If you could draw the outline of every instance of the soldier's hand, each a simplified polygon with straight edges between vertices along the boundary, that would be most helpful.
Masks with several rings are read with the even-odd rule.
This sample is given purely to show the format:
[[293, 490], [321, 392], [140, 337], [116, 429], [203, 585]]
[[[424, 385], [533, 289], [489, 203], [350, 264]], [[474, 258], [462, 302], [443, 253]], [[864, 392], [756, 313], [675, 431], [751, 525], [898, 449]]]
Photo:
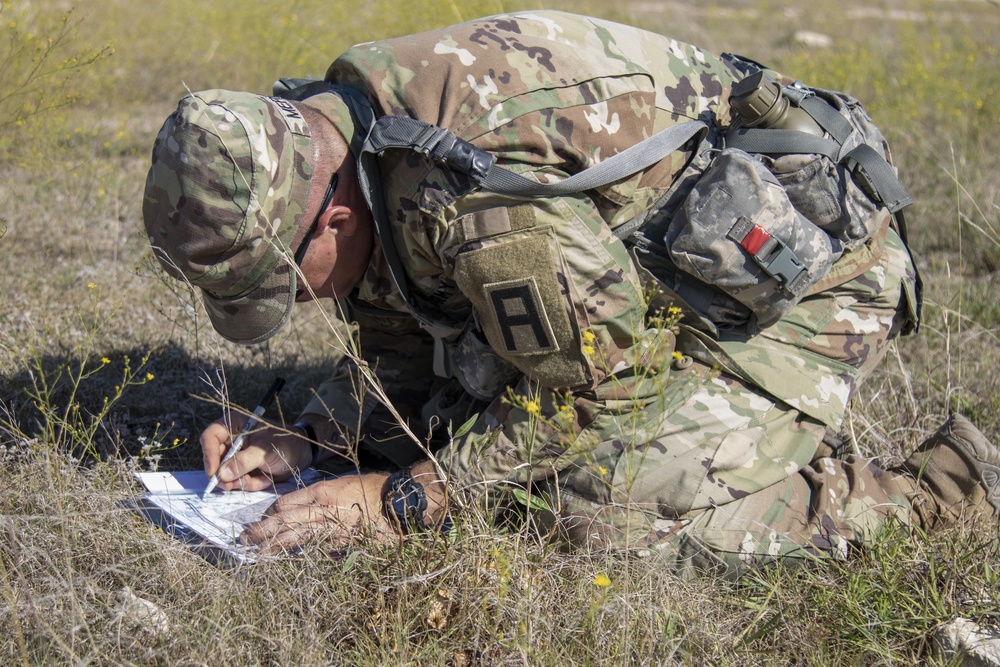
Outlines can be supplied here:
[[[218, 487], [227, 491], [238, 489], [254, 491], [270, 488], [275, 481], [283, 481], [299, 470], [308, 466], [311, 461], [311, 449], [309, 441], [293, 430], [278, 427], [262, 422], [249, 436], [242, 449], [220, 470]], [[205, 471], [208, 476], [215, 474], [223, 457], [232, 443], [232, 439], [240, 433], [248, 418], [245, 414], [230, 414], [229, 425], [223, 418], [208, 426], [200, 436]]]
[[314, 538], [322, 538], [339, 547], [347, 545], [355, 536], [362, 534], [380, 540], [393, 539], [396, 535], [382, 511], [382, 495], [389, 475], [385, 473], [366, 473], [353, 475], [344, 475], [335, 479], [318, 482], [306, 488], [280, 497], [265, 513], [261, 521], [247, 528], [240, 537], [241, 542], [251, 545], [258, 545], [265, 554], [300, 546]]

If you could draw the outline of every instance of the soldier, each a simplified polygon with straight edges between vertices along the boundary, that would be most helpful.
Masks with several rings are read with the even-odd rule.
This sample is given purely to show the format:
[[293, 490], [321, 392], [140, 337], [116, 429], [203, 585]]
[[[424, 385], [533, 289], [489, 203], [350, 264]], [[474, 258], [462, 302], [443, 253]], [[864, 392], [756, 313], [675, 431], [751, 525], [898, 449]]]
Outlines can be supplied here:
[[[142, 210], [150, 242], [167, 271], [201, 288], [213, 326], [228, 340], [249, 345], [269, 339], [287, 322], [295, 302], [334, 297], [356, 329], [357, 354], [348, 354], [293, 425], [276, 424], [253, 433], [247, 446], [219, 472], [222, 489], [261, 489], [327, 457], [375, 450], [393, 470], [338, 477], [281, 498], [242, 538], [267, 550], [294, 547], [317, 535], [344, 542], [364, 527], [384, 536], [447, 526], [449, 509], [505, 498], [512, 488], [529, 490], [548, 505], [540, 516], [581, 547], [643, 549], [682, 574], [713, 567], [737, 575], [746, 565], [781, 558], [844, 556], [891, 520], [928, 527], [1000, 508], [1000, 454], [965, 418], [954, 416], [898, 469], [884, 471], [868, 460], [832, 458], [825, 439], [839, 428], [852, 393], [883, 356], [890, 340], [914, 327], [915, 272], [908, 251], [884, 206], [871, 206], [863, 220], [867, 234], [840, 246], [824, 237], [827, 266], [769, 322], [708, 284], [686, 292], [648, 230], [663, 220], [679, 185], [704, 172], [699, 141], [731, 124], [730, 92], [754, 66], [634, 28], [571, 14], [542, 11], [490, 17], [431, 32], [354, 46], [332, 64], [323, 83], [279, 97], [215, 90], [187, 95], [164, 124], [154, 146]], [[706, 130], [670, 153], [608, 182], [551, 195], [509, 196], [481, 184], [491, 162], [534, 183], [557, 184], [662, 131], [693, 119], [704, 120]], [[397, 142], [371, 150], [373, 119], [400, 116], [426, 122], [423, 154]], [[214, 473], [241, 419], [211, 424], [201, 436], [206, 472]], [[468, 433], [448, 436], [473, 414], [478, 416]], [[736, 240], [748, 253], [750, 234], [766, 234], [754, 227]]]

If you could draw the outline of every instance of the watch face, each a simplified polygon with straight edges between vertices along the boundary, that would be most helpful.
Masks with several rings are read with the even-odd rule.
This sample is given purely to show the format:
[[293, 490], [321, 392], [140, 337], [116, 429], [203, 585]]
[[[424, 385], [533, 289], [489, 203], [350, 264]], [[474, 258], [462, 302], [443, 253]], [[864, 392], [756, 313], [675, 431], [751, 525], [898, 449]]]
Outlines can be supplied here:
[[407, 468], [393, 473], [389, 480], [389, 488], [382, 502], [399, 523], [400, 529], [405, 533], [412, 529], [419, 530], [423, 528], [423, 515], [427, 505], [426, 499], [421, 485], [414, 482]]
[[391, 509], [394, 515], [403, 522], [408, 521], [410, 517], [407, 515], [413, 513], [413, 508], [408, 505], [408, 496], [404, 493], [398, 491], [393, 493], [390, 502]]

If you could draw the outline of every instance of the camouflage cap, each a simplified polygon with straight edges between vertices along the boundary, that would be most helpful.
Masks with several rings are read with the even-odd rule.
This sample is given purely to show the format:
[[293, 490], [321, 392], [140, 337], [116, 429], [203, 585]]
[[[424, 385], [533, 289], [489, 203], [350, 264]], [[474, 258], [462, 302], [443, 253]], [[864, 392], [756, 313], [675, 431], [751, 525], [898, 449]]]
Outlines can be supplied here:
[[170, 274], [202, 289], [206, 309], [216, 330], [229, 341], [251, 345], [269, 339], [288, 321], [294, 302], [296, 283], [292, 243], [308, 200], [313, 163], [310, 129], [297, 108], [287, 100], [242, 92], [211, 90], [186, 95], [161, 129], [153, 146], [152, 163], [146, 181], [143, 208], [144, 225], [156, 256]]

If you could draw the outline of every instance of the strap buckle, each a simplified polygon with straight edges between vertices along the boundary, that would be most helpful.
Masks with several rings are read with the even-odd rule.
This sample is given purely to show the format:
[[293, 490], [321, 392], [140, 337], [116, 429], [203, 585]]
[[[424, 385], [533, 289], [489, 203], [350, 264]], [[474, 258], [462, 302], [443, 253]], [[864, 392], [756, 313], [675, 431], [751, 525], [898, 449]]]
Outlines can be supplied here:
[[808, 271], [804, 264], [787, 244], [760, 226], [745, 218], [739, 218], [727, 234], [728, 237], [740, 245], [767, 274], [778, 281], [780, 289], [796, 297], [808, 281]]

